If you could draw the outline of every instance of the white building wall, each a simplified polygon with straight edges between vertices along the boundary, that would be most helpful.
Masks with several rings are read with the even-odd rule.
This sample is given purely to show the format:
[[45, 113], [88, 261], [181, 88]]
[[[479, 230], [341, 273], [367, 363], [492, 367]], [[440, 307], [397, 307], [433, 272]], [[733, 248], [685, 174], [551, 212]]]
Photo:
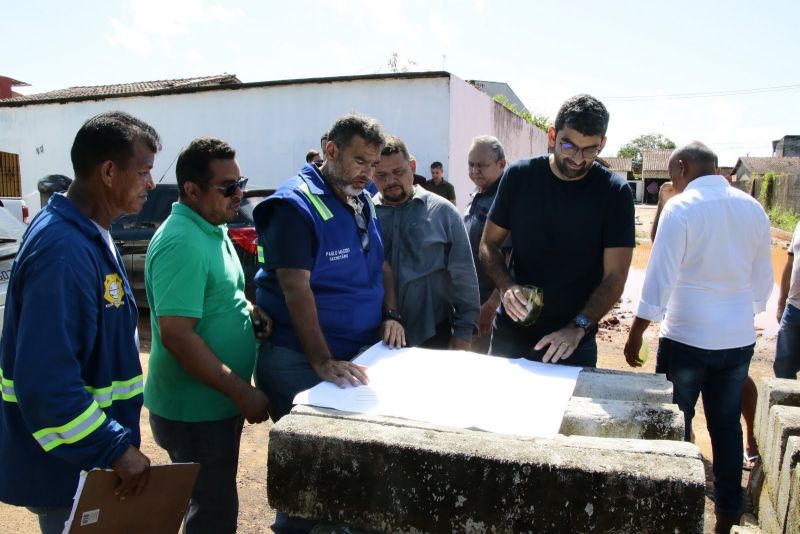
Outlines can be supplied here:
[[123, 110], [151, 124], [162, 138], [163, 150], [157, 155], [153, 175], [157, 181], [164, 174], [163, 183], [175, 183], [174, 160], [182, 148], [194, 137], [207, 135], [222, 138], [235, 148], [243, 174], [251, 178], [250, 187], [275, 187], [299, 170], [309, 149], [318, 148], [320, 135], [329, 128], [336, 118], [348, 112], [357, 111], [377, 118], [389, 132], [394, 133], [408, 142], [423, 168], [447, 152], [448, 77], [360, 80], [330, 83], [317, 82], [144, 97], [132, 97], [101, 100], [0, 108], [0, 150], [19, 154], [23, 195], [33, 214], [40, 207], [36, 182], [46, 175], [55, 173], [73, 176], [69, 153], [75, 134], [85, 120], [98, 113], [110, 110]]
[[445, 166], [446, 177], [455, 186], [458, 210], [463, 212], [469, 201], [469, 195], [475, 188], [468, 176], [468, 152], [473, 138], [480, 135], [493, 135], [498, 138], [504, 147], [508, 164], [520, 159], [547, 154], [547, 137], [546, 133], [520, 118], [468, 83], [451, 75], [450, 82], [450, 126], [449, 131], [450, 141], [447, 160], [442, 160]]
[[402, 137], [418, 161], [418, 172], [429, 178], [431, 162], [443, 161], [447, 178], [455, 185], [459, 210], [466, 207], [473, 186], [467, 175], [467, 153], [473, 137], [484, 134], [496, 135], [505, 146], [508, 162], [545, 153], [547, 148], [546, 135], [493, 101], [490, 97], [455, 76], [443, 74], [432, 78], [395, 78], [313, 81], [274, 85], [166, 95], [127, 97], [59, 104], [35, 104], [18, 107], [0, 107], [0, 151], [19, 154], [23, 196], [33, 213], [39, 210], [38, 180], [49, 174], [73, 175], [69, 152], [76, 132], [85, 120], [98, 113], [110, 110], [126, 111], [152, 125], [162, 137], [163, 149], [156, 157], [153, 177], [166, 183], [175, 183], [174, 161], [181, 149], [197, 136], [215, 136], [228, 141], [236, 150], [242, 172], [251, 179], [250, 187], [275, 187], [299, 170], [309, 149], [319, 147], [319, 137], [340, 115], [355, 111], [378, 118], [387, 132]]

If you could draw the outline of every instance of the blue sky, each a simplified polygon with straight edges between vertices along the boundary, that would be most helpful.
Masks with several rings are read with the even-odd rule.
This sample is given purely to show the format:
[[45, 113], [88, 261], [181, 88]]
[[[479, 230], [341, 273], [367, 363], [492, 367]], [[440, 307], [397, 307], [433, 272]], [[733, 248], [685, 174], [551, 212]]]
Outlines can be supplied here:
[[[680, 144], [699, 138], [718, 152], [722, 164], [733, 165], [738, 155], [771, 156], [771, 141], [785, 134], [800, 134], [800, 78], [795, 59], [800, 46], [800, 4], [797, 0], [640, 2], [575, 0], [567, 2], [465, 0], [461, 1], [297, 0], [292, 2], [191, 0], [32, 1], [3, 3], [4, 29], [0, 36], [0, 74], [30, 83], [27, 93], [81, 85], [95, 85], [196, 76], [229, 72], [246, 82], [388, 72], [387, 60], [395, 51], [408, 70], [448, 70], [460, 78], [506, 81], [532, 111], [553, 117], [563, 99], [584, 91], [602, 98], [612, 114], [606, 155], [614, 155], [619, 146], [641, 133], [660, 132]], [[723, 91], [768, 89], [741, 95], [723, 95]], [[668, 97], [690, 93], [717, 94], [700, 98]], [[423, 129], [427, 117], [419, 117]]]

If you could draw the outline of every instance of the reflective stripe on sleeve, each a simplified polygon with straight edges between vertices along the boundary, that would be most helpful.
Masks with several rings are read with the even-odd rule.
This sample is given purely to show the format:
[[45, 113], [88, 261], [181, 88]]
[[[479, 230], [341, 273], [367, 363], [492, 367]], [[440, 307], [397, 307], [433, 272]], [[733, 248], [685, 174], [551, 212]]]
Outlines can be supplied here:
[[94, 388], [90, 386], [84, 387], [93, 397], [100, 407], [104, 408], [110, 406], [114, 401], [125, 400], [129, 399], [143, 392], [143, 376], [142, 374], [125, 381], [113, 381], [110, 386], [102, 388]]
[[15, 392], [14, 384], [13, 380], [9, 379], [4, 376], [2, 368], [0, 368], [0, 396], [3, 401], [12, 402], [17, 403], [17, 398]]
[[257, 261], [262, 264], [264, 263], [264, 255], [263, 246], [261, 245], [257, 245]]
[[310, 201], [325, 222], [334, 216], [328, 207], [322, 202], [318, 196], [310, 192], [308, 184], [302, 183], [299, 187], [300, 190]]
[[63, 444], [71, 444], [79, 441], [88, 435], [100, 426], [107, 418], [97, 402], [93, 401], [85, 411], [69, 422], [61, 426], [41, 429], [34, 433], [33, 436], [45, 451], [49, 451]]

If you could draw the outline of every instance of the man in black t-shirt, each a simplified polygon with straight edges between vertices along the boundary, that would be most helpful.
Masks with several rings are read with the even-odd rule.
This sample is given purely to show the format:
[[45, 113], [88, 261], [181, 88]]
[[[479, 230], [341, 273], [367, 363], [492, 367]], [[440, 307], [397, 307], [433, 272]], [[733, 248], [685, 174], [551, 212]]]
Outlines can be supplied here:
[[[622, 294], [635, 243], [634, 209], [631, 192], [626, 182], [594, 161], [606, 142], [608, 112], [601, 102], [588, 95], [577, 95], [564, 103], [547, 135], [553, 151], [550, 155], [516, 162], [504, 173], [481, 240], [480, 257], [483, 267], [501, 293], [501, 305], [495, 321], [490, 354], [595, 368], [597, 359], [595, 336], [597, 324]], [[527, 314], [523, 285], [533, 285], [542, 289], [544, 303], [541, 314], [531, 327], [518, 324]], [[513, 235], [514, 243], [510, 269], [506, 267], [501, 247], [509, 234]]]

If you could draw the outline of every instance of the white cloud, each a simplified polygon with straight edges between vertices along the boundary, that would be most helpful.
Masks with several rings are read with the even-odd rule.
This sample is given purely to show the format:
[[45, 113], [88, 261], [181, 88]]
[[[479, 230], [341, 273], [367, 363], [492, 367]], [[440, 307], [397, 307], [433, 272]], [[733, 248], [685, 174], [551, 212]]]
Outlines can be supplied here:
[[132, 16], [130, 22], [124, 23], [116, 19], [110, 20], [115, 31], [111, 40], [112, 44], [117, 44], [142, 55], [150, 55], [157, 48], [169, 47], [173, 39], [189, 33], [198, 26], [216, 24], [232, 25], [245, 15], [241, 9], [233, 9], [217, 4], [208, 4], [202, 0], [131, 0], [131, 8]]

